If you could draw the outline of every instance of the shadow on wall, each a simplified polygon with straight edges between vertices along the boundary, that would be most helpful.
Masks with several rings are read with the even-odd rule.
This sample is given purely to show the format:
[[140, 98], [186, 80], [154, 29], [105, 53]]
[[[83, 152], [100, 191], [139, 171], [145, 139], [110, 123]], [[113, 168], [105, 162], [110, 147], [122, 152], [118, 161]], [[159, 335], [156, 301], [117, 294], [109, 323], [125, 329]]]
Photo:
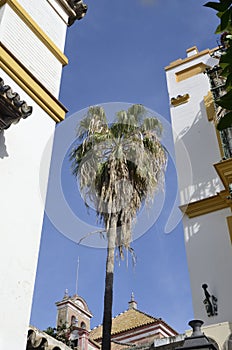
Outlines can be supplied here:
[[180, 188], [181, 194], [184, 198], [182, 198], [183, 202], [188, 203], [190, 200], [193, 201], [199, 200], [203, 198], [215, 195], [219, 191], [221, 186], [217, 175], [214, 169], [213, 164], [219, 161], [220, 159], [219, 147], [217, 145], [216, 133], [207, 118], [204, 102], [203, 100], [200, 104], [200, 111], [196, 116], [191, 126], [182, 130], [182, 131], [177, 138], [182, 142], [176, 142], [176, 148], [181, 147], [181, 143], [183, 142], [188, 152], [191, 161], [192, 177], [192, 183], [190, 183], [188, 177], [184, 178], [184, 174], [182, 174], [182, 188]]
[[0, 131], [0, 158], [2, 159], [9, 156], [9, 154], [8, 154], [5, 142], [4, 130]]

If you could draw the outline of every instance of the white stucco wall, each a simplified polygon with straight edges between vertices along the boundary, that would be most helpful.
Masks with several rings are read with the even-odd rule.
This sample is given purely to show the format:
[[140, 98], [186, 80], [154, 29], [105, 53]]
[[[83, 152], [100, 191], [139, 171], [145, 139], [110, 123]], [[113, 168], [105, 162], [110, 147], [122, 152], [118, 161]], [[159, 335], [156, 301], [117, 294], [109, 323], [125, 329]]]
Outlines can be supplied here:
[[[167, 71], [167, 82], [170, 99], [179, 95], [189, 94], [190, 98], [188, 102], [175, 107], [170, 105], [171, 118], [174, 135], [175, 150], [178, 173], [178, 177], [180, 196], [180, 205], [184, 204], [214, 195], [223, 188], [220, 180], [212, 164], [217, 163], [221, 159], [214, 124], [208, 121], [204, 102], [204, 98], [210, 89], [208, 78], [205, 74], [201, 73], [179, 82], [176, 81], [175, 73], [183, 70], [188, 67], [202, 62], [208, 65], [215, 65], [217, 61], [213, 59], [207, 54], [187, 63], [181, 65]], [[182, 150], [183, 152], [183, 143], [186, 148], [189, 155], [191, 165], [192, 179], [190, 179], [189, 174], [186, 170], [186, 165], [183, 159]]]
[[[231, 243], [227, 225], [226, 217], [231, 215], [230, 208], [218, 211], [190, 219], [184, 216], [183, 221], [185, 237], [187, 258], [190, 277], [194, 314], [194, 318], [203, 320], [207, 325], [227, 321], [232, 321], [232, 306], [231, 302], [232, 280], [232, 260]], [[218, 316], [208, 317], [203, 302], [205, 295], [202, 286], [205, 282], [208, 286], [209, 293], [214, 295], [218, 300]]]
[[[0, 40], [7, 48], [40, 82], [57, 98], [59, 94], [60, 83], [62, 71], [62, 64], [45, 45], [41, 41], [12, 9], [8, 4], [3, 6], [2, 11], [5, 10], [1, 21]], [[55, 32], [62, 37], [63, 29], [62, 30], [56, 28]]]
[[[68, 21], [68, 16], [67, 14], [60, 5], [58, 1], [54, 0], [38, 0], [34, 1], [22, 0], [17, 0], [20, 4], [40, 27], [58, 47], [63, 53], [64, 49], [66, 33], [66, 25]], [[56, 29], [59, 28], [59, 30]]]
[[[28, 328], [39, 247], [44, 209], [44, 202], [41, 198], [41, 191], [46, 192], [49, 168], [49, 161], [51, 156], [53, 135], [55, 122], [1, 69], [0, 74], [6, 84], [10, 85], [14, 91], [18, 92], [21, 98], [33, 107], [33, 114], [26, 119], [0, 133], [0, 173], [1, 183], [0, 220], [1, 224], [0, 265], [0, 294], [1, 306], [0, 329], [0, 349], [9, 350], [15, 349], [26, 350], [26, 336]], [[42, 156], [45, 151], [47, 162], [43, 165], [42, 180], [40, 173], [40, 165]]]
[[[186, 103], [175, 107], [170, 106], [176, 156], [176, 164], [178, 176], [181, 205], [207, 198], [214, 195], [224, 189], [220, 179], [212, 164], [219, 162], [221, 158], [215, 128], [212, 122], [208, 122], [204, 102], [204, 98], [210, 89], [208, 78], [204, 73], [200, 73], [179, 82], [176, 81], [175, 73], [181, 71], [198, 63], [203, 63], [213, 67], [218, 61], [206, 54], [175, 67], [167, 71], [167, 82], [170, 100], [180, 95], [189, 94], [191, 99]], [[226, 217], [231, 215], [230, 208], [189, 219], [185, 214], [183, 221], [187, 259], [191, 286], [194, 318], [203, 320], [206, 326], [223, 322], [232, 321], [231, 293], [232, 289], [232, 259], [231, 242]], [[218, 316], [208, 317], [203, 302], [205, 298], [202, 286], [205, 282], [208, 286], [208, 292], [218, 298]], [[186, 171], [186, 164], [182, 157], [183, 143], [187, 150], [191, 166], [192, 179]]]

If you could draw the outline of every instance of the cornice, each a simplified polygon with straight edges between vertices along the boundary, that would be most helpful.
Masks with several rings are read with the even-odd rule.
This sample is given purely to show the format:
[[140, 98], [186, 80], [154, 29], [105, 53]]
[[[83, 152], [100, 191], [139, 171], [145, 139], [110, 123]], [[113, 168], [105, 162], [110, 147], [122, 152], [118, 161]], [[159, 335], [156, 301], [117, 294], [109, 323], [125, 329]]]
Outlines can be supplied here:
[[0, 66], [22, 89], [53, 119], [57, 122], [64, 120], [67, 109], [46, 89], [26, 68], [8, 51], [4, 45], [0, 41]]
[[65, 300], [61, 300], [63, 301], [56, 302], [56, 305], [58, 309], [63, 308], [64, 306], [69, 304], [69, 308], [71, 306], [74, 310], [78, 310], [83, 313], [90, 318], [94, 317], [93, 316], [89, 310], [84, 310], [86, 309], [82, 308], [78, 305], [72, 300], [71, 299], [67, 299]]
[[228, 158], [230, 159], [222, 160], [221, 162], [214, 164], [214, 166], [216, 170], [222, 181], [225, 188], [228, 189], [230, 183], [231, 185], [232, 183], [232, 158]]
[[194, 76], [198, 74], [203, 73], [208, 66], [202, 62], [196, 64], [179, 71], [175, 73], [177, 83], [178, 82], [180, 82]]
[[227, 198], [229, 196], [229, 192], [227, 191], [221, 191], [221, 192], [214, 196], [200, 200], [184, 205], [180, 206], [180, 210], [190, 218], [192, 218], [203, 215], [220, 210], [228, 208], [232, 208], [232, 201]]
[[217, 48], [211, 49], [206, 49], [191, 56], [187, 57], [183, 59], [180, 58], [172, 62], [167, 66], [164, 68], [166, 72], [167, 71], [183, 64], [191, 61], [207, 54], [210, 54], [218, 50], [218, 46]]
[[229, 191], [229, 184], [232, 184], [232, 158], [223, 160], [221, 162], [214, 164], [214, 166], [225, 188], [226, 189], [222, 191], [213, 196], [184, 205], [180, 206], [180, 210], [190, 218], [196, 217], [202, 215], [204, 215], [216, 211], [228, 208], [232, 209], [232, 203], [231, 194]]

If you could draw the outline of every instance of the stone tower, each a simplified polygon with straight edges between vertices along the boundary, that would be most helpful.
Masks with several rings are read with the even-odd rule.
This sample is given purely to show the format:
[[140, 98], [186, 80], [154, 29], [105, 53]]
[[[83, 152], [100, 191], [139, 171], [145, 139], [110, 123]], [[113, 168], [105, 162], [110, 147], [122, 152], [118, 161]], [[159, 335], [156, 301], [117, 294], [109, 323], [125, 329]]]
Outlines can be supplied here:
[[[87, 8], [81, 1], [67, 0], [0, 0], [0, 172], [2, 188], [0, 205], [1, 221], [0, 263], [1, 307], [0, 334], [0, 349], [14, 349], [24, 350], [26, 346], [26, 340], [29, 321], [41, 232], [44, 210], [44, 200], [47, 188], [48, 175], [55, 125], [64, 119], [67, 110], [58, 100], [62, 70], [63, 66], [67, 64], [68, 60], [64, 53], [64, 49], [67, 26], [71, 25], [75, 20], [83, 17]], [[42, 170], [41, 165], [42, 157], [44, 159]]]

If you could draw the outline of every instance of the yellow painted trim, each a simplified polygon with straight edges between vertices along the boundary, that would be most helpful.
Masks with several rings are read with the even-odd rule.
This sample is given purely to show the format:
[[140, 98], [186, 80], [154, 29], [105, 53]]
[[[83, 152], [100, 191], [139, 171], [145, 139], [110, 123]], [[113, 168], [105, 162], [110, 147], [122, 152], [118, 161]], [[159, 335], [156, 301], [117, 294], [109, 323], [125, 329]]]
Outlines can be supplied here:
[[178, 82], [179, 82], [187, 79], [191, 77], [201, 73], [204, 72], [207, 66], [203, 63], [202, 62], [195, 65], [189, 67], [183, 70], [179, 71], [175, 73], [177, 83]]
[[171, 105], [175, 107], [188, 102], [190, 98], [190, 95], [189, 94], [185, 94], [183, 95], [179, 95], [175, 98], [173, 98], [175, 97], [171, 98]]
[[191, 61], [204, 55], [209, 54], [217, 50], [219, 48], [214, 48], [216, 49], [206, 49], [202, 51], [197, 53], [197, 54], [189, 56], [183, 59], [179, 59], [172, 62], [167, 66], [165, 67], [165, 71], [167, 71], [178, 66]]
[[3, 0], [1, 1], [0, 2], [0, 7], [7, 3], [12, 9], [22, 20], [43, 43], [53, 54], [62, 64], [63, 66], [68, 64], [68, 59], [64, 54], [45, 33], [37, 24], [18, 2], [17, 0]]
[[191, 218], [207, 214], [216, 211], [231, 207], [232, 203], [231, 200], [227, 200], [227, 196], [229, 195], [229, 191], [221, 191], [220, 193], [214, 196], [197, 201], [190, 203], [189, 204], [180, 206], [181, 211], [186, 214], [189, 218]]
[[212, 121], [215, 120], [216, 114], [214, 103], [214, 101], [213, 96], [211, 91], [210, 90], [206, 96], [204, 96], [204, 102], [206, 110], [208, 121]]
[[232, 216], [230, 216], [225, 219], [227, 219], [227, 223], [229, 231], [230, 238], [231, 240], [231, 244], [232, 242]]
[[224, 154], [223, 150], [222, 145], [220, 134], [216, 127], [216, 113], [213, 96], [211, 91], [210, 90], [206, 96], [204, 96], [204, 102], [206, 110], [207, 117], [209, 122], [213, 121], [215, 126], [216, 135], [219, 147], [221, 158], [223, 158]]
[[4, 45], [0, 43], [0, 66], [22, 89], [45, 111], [57, 122], [64, 120], [67, 109], [52, 95], [49, 92], [29, 71], [12, 56], [4, 46]]
[[225, 188], [228, 189], [229, 184], [231, 184], [232, 182], [232, 158], [229, 158], [218, 163], [214, 164], [214, 166], [216, 170], [222, 181]]

